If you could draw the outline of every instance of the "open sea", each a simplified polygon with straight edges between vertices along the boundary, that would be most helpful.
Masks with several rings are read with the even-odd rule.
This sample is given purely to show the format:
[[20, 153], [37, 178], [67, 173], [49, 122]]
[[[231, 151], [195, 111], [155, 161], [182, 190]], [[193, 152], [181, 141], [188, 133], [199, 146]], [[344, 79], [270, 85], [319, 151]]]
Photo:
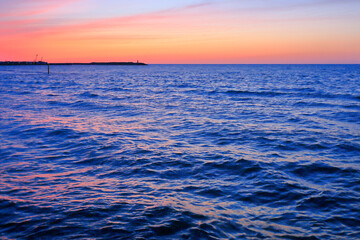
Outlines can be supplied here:
[[46, 66], [0, 66], [0, 240], [21, 239], [202, 239], [360, 239], [360, 65], [151, 65], [147, 66], [50, 66], [50, 76]]

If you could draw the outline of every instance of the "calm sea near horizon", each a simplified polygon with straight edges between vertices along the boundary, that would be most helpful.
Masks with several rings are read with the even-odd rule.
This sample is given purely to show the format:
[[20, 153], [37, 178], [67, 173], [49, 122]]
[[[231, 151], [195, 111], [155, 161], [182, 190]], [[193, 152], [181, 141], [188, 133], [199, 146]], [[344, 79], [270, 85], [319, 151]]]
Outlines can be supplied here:
[[257, 239], [360, 239], [360, 65], [150, 65], [146, 66], [51, 66], [48, 76], [46, 66], [0, 66], [0, 239]]

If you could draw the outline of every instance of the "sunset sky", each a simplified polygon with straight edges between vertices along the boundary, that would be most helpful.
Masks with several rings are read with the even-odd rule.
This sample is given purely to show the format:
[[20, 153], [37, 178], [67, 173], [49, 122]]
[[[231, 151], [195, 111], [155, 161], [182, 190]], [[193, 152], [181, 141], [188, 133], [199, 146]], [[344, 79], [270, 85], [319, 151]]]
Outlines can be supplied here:
[[130, 0], [0, 0], [0, 61], [34, 60], [37, 53], [44, 61], [53, 62], [127, 61], [142, 61], [148, 63], [360, 63], [360, 0]]

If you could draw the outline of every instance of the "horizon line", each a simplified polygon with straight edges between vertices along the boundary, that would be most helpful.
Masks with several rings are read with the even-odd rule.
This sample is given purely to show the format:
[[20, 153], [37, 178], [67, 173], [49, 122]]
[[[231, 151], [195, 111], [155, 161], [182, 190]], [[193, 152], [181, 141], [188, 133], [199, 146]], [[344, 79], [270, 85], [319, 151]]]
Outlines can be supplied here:
[[[77, 64], [94, 64], [92, 65], [101, 64], [107, 64], [111, 65], [113, 63], [144, 63], [148, 65], [360, 65], [360, 61], [359, 63], [348, 63], [344, 62], [336, 63], [147, 63], [139, 61], [131, 62], [133, 61], [102, 61], [96, 62], [98, 61], [82, 62], [60, 62], [32, 61], [23, 61], [25, 60], [17, 61], [10, 61], [6, 60], [4, 61], [0, 61], [0, 63], [14, 62], [15, 63], [17, 62], [36, 63], [57, 64], [61, 65], [61, 64], [65, 65], [68, 64], [68, 65], [72, 64], [76, 65]], [[34, 65], [42, 65], [40, 64], [29, 64], [29, 66]]]

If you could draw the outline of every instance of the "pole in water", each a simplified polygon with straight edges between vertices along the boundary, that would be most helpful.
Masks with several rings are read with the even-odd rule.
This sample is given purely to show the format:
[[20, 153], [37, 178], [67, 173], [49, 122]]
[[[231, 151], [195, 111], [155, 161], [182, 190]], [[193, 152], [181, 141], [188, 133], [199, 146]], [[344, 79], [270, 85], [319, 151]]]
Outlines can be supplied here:
[[50, 73], [49, 69], [50, 71], [49, 67], [50, 65], [48, 63], [48, 74]]

